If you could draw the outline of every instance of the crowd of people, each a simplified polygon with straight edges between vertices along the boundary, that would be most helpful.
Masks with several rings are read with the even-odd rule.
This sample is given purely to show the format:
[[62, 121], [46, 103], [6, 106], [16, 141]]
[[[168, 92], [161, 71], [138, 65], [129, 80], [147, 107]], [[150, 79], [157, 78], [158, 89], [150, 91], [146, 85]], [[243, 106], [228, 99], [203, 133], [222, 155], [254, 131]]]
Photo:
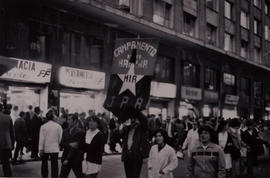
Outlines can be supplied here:
[[[181, 120], [174, 118], [167, 117], [166, 121], [162, 120], [161, 116], [155, 117], [154, 115], [150, 115], [148, 121], [148, 126], [151, 139], [155, 130], [160, 128], [166, 131], [168, 136], [168, 145], [174, 148], [177, 153], [178, 158], [183, 158], [183, 153], [186, 149], [189, 160], [187, 169], [189, 177], [216, 177], [237, 178], [242, 176], [247, 177], [253, 177], [255, 171], [258, 165], [260, 159], [264, 161], [269, 161], [270, 129], [270, 121], [251, 119], [230, 118], [226, 120], [223, 118], [205, 118], [201, 117], [195, 118], [185, 117]], [[203, 130], [207, 131], [210, 135], [212, 147], [208, 146], [210, 150], [207, 153], [206, 148], [203, 148]], [[208, 174], [207, 171], [212, 169], [217, 165], [224, 165], [224, 172], [224, 176], [214, 175]], [[224, 158], [224, 164], [219, 160], [221, 162], [214, 162], [213, 166], [208, 159], [213, 158], [214, 153], [219, 154], [218, 158]], [[222, 148], [222, 154], [220, 150], [215, 150], [218, 148]], [[196, 175], [196, 170], [199, 171]]]
[[[31, 159], [41, 160], [41, 177], [48, 177], [48, 161], [51, 161], [51, 177], [67, 177], [72, 169], [76, 177], [96, 178], [101, 169], [105, 144], [109, 144], [109, 148], [112, 153], [117, 152], [116, 147], [117, 142], [122, 148], [121, 154], [125, 172], [127, 178], [139, 178], [143, 162], [147, 157], [148, 173], [149, 177], [173, 178], [173, 171], [178, 167], [178, 159], [183, 159], [185, 154], [188, 159], [186, 173], [188, 178], [199, 178], [203, 177], [216, 178], [237, 178], [244, 175], [253, 177], [258, 161], [262, 157], [269, 160], [270, 130], [270, 121], [263, 121], [234, 118], [226, 120], [222, 118], [205, 118], [201, 117], [195, 118], [186, 117], [182, 119], [167, 117], [165, 121], [161, 115], [150, 115], [146, 116], [141, 113], [136, 113], [123, 124], [116, 117], [110, 118], [104, 113], [95, 113], [92, 109], [86, 113], [69, 113], [67, 109], [61, 108], [59, 114], [55, 108], [49, 109], [44, 118], [42, 117], [40, 108], [29, 106], [27, 111], [19, 111], [18, 106], [6, 105], [0, 107], [0, 155], [4, 176], [9, 177], [13, 175], [9, 163], [11, 158], [14, 165], [22, 163], [20, 157], [27, 152], [31, 152]], [[59, 172], [58, 158], [60, 151], [63, 151], [61, 158], [61, 167]]]

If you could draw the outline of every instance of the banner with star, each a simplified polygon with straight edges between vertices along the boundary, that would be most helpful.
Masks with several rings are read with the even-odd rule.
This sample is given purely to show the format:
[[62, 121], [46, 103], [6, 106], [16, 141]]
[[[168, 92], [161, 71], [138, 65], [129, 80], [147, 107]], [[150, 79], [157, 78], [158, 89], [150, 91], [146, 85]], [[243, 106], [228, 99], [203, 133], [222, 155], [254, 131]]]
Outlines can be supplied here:
[[155, 68], [158, 45], [158, 41], [151, 39], [145, 39], [134, 38], [130, 39], [120, 39], [116, 40], [115, 44], [115, 48], [113, 52], [113, 61], [112, 68], [108, 90], [106, 99], [104, 103], [105, 108], [110, 111], [122, 121], [124, 121], [136, 113], [144, 110], [148, 101], [150, 93], [151, 80], [154, 73]]

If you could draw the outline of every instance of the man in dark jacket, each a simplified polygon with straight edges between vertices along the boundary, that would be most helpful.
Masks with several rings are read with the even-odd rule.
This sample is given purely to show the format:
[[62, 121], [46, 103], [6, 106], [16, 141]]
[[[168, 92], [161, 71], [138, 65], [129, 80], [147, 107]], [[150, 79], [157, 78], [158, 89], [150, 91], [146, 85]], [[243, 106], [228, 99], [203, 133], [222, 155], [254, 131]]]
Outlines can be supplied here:
[[62, 157], [62, 164], [60, 176], [64, 178], [69, 176], [69, 175], [71, 168], [77, 177], [81, 177], [83, 176], [82, 172], [82, 168], [83, 152], [81, 148], [84, 142], [84, 139], [85, 133], [83, 129], [79, 127], [79, 123], [78, 116], [74, 114], [70, 114], [67, 120], [68, 124], [68, 128], [64, 130], [62, 139], [61, 143], [61, 147], [63, 147], [64, 151]]
[[17, 159], [19, 151], [25, 146], [28, 141], [28, 136], [27, 129], [24, 117], [25, 117], [25, 112], [20, 112], [19, 116], [20, 117], [15, 120], [14, 127], [15, 134], [16, 146], [13, 159], [13, 164], [15, 164], [17, 163]]
[[122, 160], [124, 163], [124, 167], [126, 175], [127, 178], [139, 178], [142, 166], [143, 160], [149, 156], [150, 147], [148, 139], [147, 124], [147, 118], [140, 113], [133, 118], [131, 118], [131, 125], [127, 126], [124, 127], [122, 131], [123, 143], [122, 156]]
[[257, 164], [257, 157], [259, 153], [260, 147], [261, 146], [262, 146], [263, 141], [258, 137], [258, 133], [256, 129], [254, 129], [255, 124], [253, 120], [247, 120], [246, 123], [247, 129], [242, 135], [242, 139], [244, 143], [248, 146], [247, 157], [247, 165], [248, 175], [251, 177], [253, 177], [253, 169], [256, 168]]
[[11, 150], [13, 150], [14, 146], [14, 132], [12, 120], [9, 114], [5, 114], [2, 112], [3, 106], [2, 108], [2, 104], [0, 104], [0, 160], [2, 164], [4, 177], [11, 177], [12, 175], [11, 169], [10, 167], [9, 160], [11, 156]]
[[31, 130], [30, 130], [32, 142], [32, 147], [31, 158], [38, 159], [39, 159], [38, 154], [39, 137], [40, 128], [43, 123], [41, 117], [39, 116], [40, 112], [40, 108], [39, 107], [35, 107], [34, 110], [34, 115], [31, 121]]

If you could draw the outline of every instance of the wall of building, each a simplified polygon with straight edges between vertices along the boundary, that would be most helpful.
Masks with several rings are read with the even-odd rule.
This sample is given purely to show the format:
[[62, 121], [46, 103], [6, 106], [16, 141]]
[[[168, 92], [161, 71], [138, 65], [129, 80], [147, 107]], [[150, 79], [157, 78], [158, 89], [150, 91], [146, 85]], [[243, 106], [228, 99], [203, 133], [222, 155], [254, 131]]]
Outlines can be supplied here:
[[[0, 51], [0, 55], [5, 56], [9, 56], [40, 61], [51, 63], [54, 67], [61, 66], [71, 66], [77, 68], [81, 68], [106, 72], [106, 80], [105, 91], [108, 85], [109, 72], [112, 62], [112, 54], [115, 39], [127, 37], [135, 37], [139, 34], [135, 29], [131, 31], [126, 31], [119, 28], [111, 27], [95, 20], [95, 16], [88, 16], [82, 17], [55, 7], [37, 5], [35, 10], [29, 12], [19, 9], [11, 4], [3, 4], [8, 1], [1, 1], [4, 7], [0, 13]], [[182, 75], [182, 62], [186, 60], [198, 65], [200, 70], [199, 85], [198, 87], [202, 89], [202, 93], [204, 93], [204, 71], [207, 66], [216, 69], [219, 74], [219, 90], [217, 91], [219, 95], [219, 102], [215, 104], [222, 109], [224, 102], [224, 96], [227, 92], [224, 86], [222, 78], [224, 72], [231, 73], [236, 76], [236, 91], [234, 95], [238, 96], [240, 92], [238, 87], [240, 76], [248, 78], [251, 82], [250, 93], [249, 113], [253, 114], [254, 103], [253, 90], [253, 85], [254, 81], [261, 80], [265, 85], [264, 93], [268, 91], [266, 71], [255, 66], [244, 64], [239, 67], [242, 63], [235, 60], [229, 60], [226, 55], [217, 55], [216, 51], [212, 53], [207, 45], [205, 48], [195, 49], [182, 44], [173, 44], [165, 39], [160, 40], [159, 55], [169, 57], [174, 60], [174, 83], [177, 87], [176, 97], [170, 106], [174, 105], [175, 115], [179, 114], [178, 112], [179, 102], [183, 100], [181, 97]], [[223, 50], [225, 22], [223, 5], [225, 0], [219, 2], [219, 9], [216, 13], [204, 8], [206, 3], [202, 0], [198, 0], [197, 6], [198, 12], [198, 16], [199, 40], [206, 43], [205, 35], [206, 27], [206, 22], [214, 24], [216, 23], [218, 35], [217, 43], [212, 46]], [[250, 9], [250, 29], [247, 33], [250, 42], [249, 47], [250, 51], [253, 51], [255, 44], [255, 38], [253, 32], [253, 22], [254, 16], [258, 17], [262, 19], [261, 25], [270, 22], [269, 17], [265, 15], [250, 3], [243, 0], [241, 1], [230, 1], [234, 3], [234, 8], [233, 12], [237, 18], [233, 20], [233, 29], [235, 37], [237, 55], [239, 55], [242, 34], [240, 24], [240, 8]], [[182, 33], [184, 21], [182, 17], [185, 1], [174, 1], [174, 22], [173, 29], [178, 33]], [[153, 22], [153, 1], [144, 0], [142, 10], [142, 19]], [[267, 50], [269, 46], [269, 42], [265, 41], [262, 34], [260, 38], [262, 50]], [[201, 113], [205, 103], [204, 94], [201, 99], [196, 106]], [[115, 8], [120, 11], [114, 1], [104, 1], [103, 3]], [[96, 52], [101, 49], [100, 56], [95, 55], [91, 56], [91, 52]], [[263, 65], [267, 64], [269, 58], [263, 58]], [[261, 104], [261, 110], [264, 110], [264, 103]], [[139, 33], [142, 37], [148, 37], [147, 35]], [[248, 60], [255, 61], [251, 56]], [[239, 103], [241, 107], [247, 105]], [[59, 89], [53, 85], [52, 88]], [[15, 16], [10, 14], [15, 12]], [[41, 42], [44, 46], [44, 49], [40, 43]], [[210, 16], [215, 13], [214, 17]], [[252, 56], [253, 52], [249, 55]]]

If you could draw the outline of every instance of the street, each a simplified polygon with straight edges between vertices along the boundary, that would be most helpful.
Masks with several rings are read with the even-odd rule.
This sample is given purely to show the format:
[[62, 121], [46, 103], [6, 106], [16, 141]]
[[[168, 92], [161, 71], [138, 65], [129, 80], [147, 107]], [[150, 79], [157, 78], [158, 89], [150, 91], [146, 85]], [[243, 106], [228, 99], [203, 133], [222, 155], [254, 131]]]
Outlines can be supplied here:
[[[99, 175], [98, 174], [98, 178], [125, 178], [125, 176], [123, 164], [121, 161], [121, 155], [106, 155], [108, 156], [103, 156], [103, 162], [101, 171]], [[12, 165], [13, 176], [16, 177], [41, 177], [41, 161], [29, 161], [22, 164], [16, 165]], [[179, 162], [178, 167], [174, 172], [174, 177], [177, 178], [184, 178], [186, 174], [185, 175], [186, 169], [185, 170], [186, 164], [186, 159], [182, 160], [178, 159]], [[270, 177], [270, 173], [269, 164], [261, 164], [257, 170], [255, 178], [260, 177], [265, 178]], [[143, 166], [140, 178], [147, 178], [147, 173], [146, 160], [143, 165]], [[71, 170], [70, 176], [68, 177], [72, 178], [75, 177], [75, 176]], [[1, 178], [3, 176], [2, 169], [0, 169], [0, 174]], [[59, 159], [59, 170], [61, 165], [60, 160]], [[50, 163], [49, 166], [50, 168]]]
[[[107, 155], [109, 156], [104, 156], [103, 159], [102, 169], [99, 175], [98, 174], [98, 178], [109, 178], [107, 177], [114, 178], [125, 178], [125, 176], [123, 164], [121, 161], [121, 155]], [[23, 164], [16, 165], [12, 165], [13, 176], [16, 177], [41, 177], [41, 161], [28, 161]], [[180, 178], [185, 177], [184, 172], [183, 166], [184, 161], [180, 160], [179, 159], [179, 163], [178, 167], [175, 172], [175, 177]], [[147, 178], [147, 171], [146, 162], [144, 162], [141, 174], [141, 178]], [[72, 178], [75, 177], [75, 176], [71, 170], [70, 176], [68, 177]], [[0, 169], [0, 175], [2, 178], [3, 174], [2, 169]], [[61, 164], [59, 159], [59, 161], [59, 168]], [[50, 168], [50, 164], [49, 162], [49, 166]]]

